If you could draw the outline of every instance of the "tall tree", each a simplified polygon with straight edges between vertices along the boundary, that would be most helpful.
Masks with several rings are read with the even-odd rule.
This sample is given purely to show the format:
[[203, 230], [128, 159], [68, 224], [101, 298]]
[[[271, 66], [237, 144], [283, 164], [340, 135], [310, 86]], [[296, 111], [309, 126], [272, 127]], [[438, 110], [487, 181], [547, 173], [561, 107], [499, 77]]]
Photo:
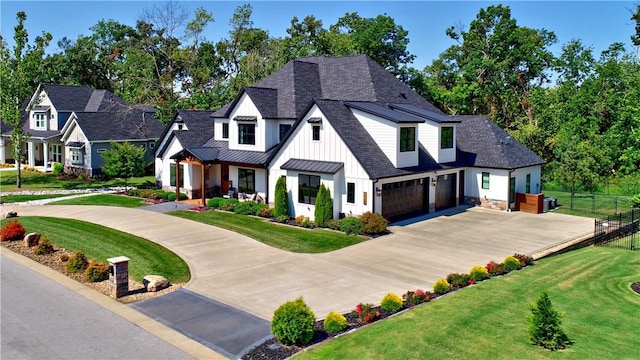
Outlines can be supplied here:
[[31, 45], [28, 42], [28, 33], [24, 26], [27, 16], [25, 12], [18, 12], [16, 16], [18, 23], [14, 28], [14, 44], [13, 54], [2, 40], [0, 51], [0, 113], [3, 122], [11, 127], [12, 154], [17, 164], [17, 171], [16, 186], [21, 189], [21, 167], [20, 163], [23, 157], [22, 149], [25, 141], [30, 135], [24, 130], [22, 122], [22, 111], [23, 101], [28, 98], [33, 92], [38, 79], [33, 77], [42, 74], [42, 60], [45, 50], [52, 38], [51, 34], [45, 32], [35, 38], [35, 44]]

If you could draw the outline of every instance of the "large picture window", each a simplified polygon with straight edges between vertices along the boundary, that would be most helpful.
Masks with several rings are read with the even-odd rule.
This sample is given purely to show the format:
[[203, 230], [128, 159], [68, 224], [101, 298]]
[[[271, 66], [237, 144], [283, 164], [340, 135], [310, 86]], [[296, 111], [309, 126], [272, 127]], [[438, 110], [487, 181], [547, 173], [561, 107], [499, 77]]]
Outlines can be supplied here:
[[280, 124], [279, 127], [279, 141], [282, 141], [291, 128], [293, 126], [289, 124]]
[[415, 151], [415, 127], [404, 127], [400, 129], [400, 152], [404, 152]]
[[224, 139], [228, 139], [229, 137], [229, 123], [222, 123], [222, 138]]
[[320, 185], [320, 177], [318, 176], [302, 174], [299, 174], [298, 179], [298, 202], [301, 203], [311, 204], [315, 204], [317, 195]]
[[[176, 186], [176, 167], [174, 163], [170, 164], [170, 186]], [[182, 188], [183, 186], [184, 188], [184, 164], [180, 164], [179, 177], [179, 182]]]
[[255, 170], [251, 169], [238, 169], [238, 189], [239, 193], [255, 194]]
[[482, 189], [489, 189], [490, 185], [490, 173], [486, 172], [482, 172]]
[[441, 149], [446, 149], [453, 148], [453, 127], [442, 127], [441, 130]]
[[238, 132], [239, 130], [238, 144], [255, 145], [255, 124], [238, 124]]

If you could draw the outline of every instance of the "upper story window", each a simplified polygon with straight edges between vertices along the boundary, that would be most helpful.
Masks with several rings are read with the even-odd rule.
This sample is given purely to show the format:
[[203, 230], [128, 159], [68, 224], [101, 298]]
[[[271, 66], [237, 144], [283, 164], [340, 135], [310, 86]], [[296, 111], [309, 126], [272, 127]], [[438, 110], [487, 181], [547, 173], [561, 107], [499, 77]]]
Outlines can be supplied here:
[[315, 141], [319, 141], [320, 139], [320, 125], [312, 125], [312, 140]]
[[453, 127], [442, 127], [441, 130], [441, 149], [446, 149], [453, 148]]
[[400, 152], [404, 152], [415, 151], [415, 127], [401, 127], [400, 130]]
[[279, 141], [282, 141], [291, 128], [293, 126], [289, 124], [280, 124], [279, 127]]
[[45, 113], [34, 113], [33, 116], [35, 120], [35, 128], [40, 129], [45, 129], [46, 127], [46, 123], [47, 117]]
[[222, 123], [222, 138], [224, 139], [228, 139], [229, 137], [229, 123]]
[[238, 124], [238, 143], [248, 145], [255, 145], [255, 124]]

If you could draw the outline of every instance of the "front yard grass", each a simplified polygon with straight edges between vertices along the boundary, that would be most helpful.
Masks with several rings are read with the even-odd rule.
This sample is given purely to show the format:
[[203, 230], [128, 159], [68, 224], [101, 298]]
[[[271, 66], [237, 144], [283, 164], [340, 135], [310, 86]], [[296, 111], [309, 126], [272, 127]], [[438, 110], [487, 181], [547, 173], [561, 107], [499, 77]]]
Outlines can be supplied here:
[[[638, 321], [640, 296], [632, 291], [628, 285], [640, 280], [640, 252], [598, 247], [589, 247], [538, 261], [534, 266], [463, 289], [390, 319], [308, 350], [296, 358], [307, 359], [558, 359], [638, 359], [640, 344]], [[527, 333], [527, 318], [532, 314], [529, 307], [543, 291], [547, 291], [555, 309], [566, 315], [562, 319], [562, 327], [574, 344], [565, 350], [553, 352], [531, 345]]]
[[334, 231], [317, 229], [313, 230], [304, 229], [272, 223], [260, 218], [219, 211], [196, 212], [183, 210], [169, 213], [172, 215], [227, 229], [244, 235], [271, 246], [292, 252], [303, 253], [319, 253], [328, 252], [353, 245], [368, 240], [360, 236], [354, 236]]
[[68, 194], [54, 194], [32, 195], [19, 195], [21, 193], [16, 193], [17, 195], [8, 195], [0, 196], [0, 201], [3, 203], [10, 203], [25, 202], [29, 201], [46, 199], [62, 197], [70, 195]]
[[[120, 187], [124, 187], [125, 183], [124, 179], [95, 180], [91, 179], [83, 180], [72, 180], [62, 179], [57, 176], [50, 173], [44, 173], [32, 171], [21, 171], [22, 181], [22, 185], [21, 189], [36, 190], [59, 190], [82, 189], [99, 188]], [[0, 171], [0, 187], [3, 192], [14, 191], [20, 190], [16, 186], [17, 170]], [[135, 186], [140, 186], [148, 182], [155, 183], [155, 176], [129, 178], [126, 185], [130, 187]]]
[[99, 195], [94, 195], [74, 198], [70, 199], [56, 201], [51, 203], [53, 205], [89, 205], [112, 206], [116, 206], [130, 208], [140, 207], [146, 205], [144, 199], [137, 197], [133, 197], [121, 195], [107, 194], [97, 194]]
[[[106, 263], [108, 258], [119, 256], [125, 256], [131, 259], [129, 263], [129, 275], [141, 283], [143, 276], [151, 274], [162, 275], [173, 283], [180, 283], [187, 282], [190, 278], [190, 272], [186, 263], [181, 258], [171, 251], [151, 241], [126, 233], [102, 226], [78, 220], [46, 217], [21, 217], [17, 219], [25, 228], [27, 233], [34, 232], [49, 236], [51, 242], [58, 247], [62, 247], [72, 251], [82, 250], [89, 259], [94, 259]], [[8, 220], [2, 220], [3, 225]]]

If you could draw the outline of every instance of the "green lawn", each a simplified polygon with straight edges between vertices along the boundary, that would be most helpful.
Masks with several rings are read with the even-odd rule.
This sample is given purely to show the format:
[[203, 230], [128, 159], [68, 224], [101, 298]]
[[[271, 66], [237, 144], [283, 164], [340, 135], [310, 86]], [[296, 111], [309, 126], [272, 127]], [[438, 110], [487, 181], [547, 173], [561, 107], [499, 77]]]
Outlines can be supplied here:
[[[22, 189], [37, 190], [83, 189], [114, 187], [125, 186], [125, 181], [122, 179], [98, 180], [69, 180], [61, 179], [50, 173], [44, 173], [28, 171], [22, 171]], [[3, 191], [13, 191], [18, 190], [16, 184], [17, 170], [0, 171], [0, 187]], [[128, 179], [127, 186], [139, 186], [147, 182], [155, 183], [155, 176], [147, 176]]]
[[245, 235], [268, 245], [285, 250], [300, 253], [316, 253], [329, 252], [368, 240], [364, 237], [347, 235], [339, 232], [318, 229], [310, 230], [272, 223], [259, 218], [220, 211], [208, 211], [199, 213], [191, 211], [177, 211], [169, 214], [176, 216], [224, 228]]
[[84, 251], [88, 258], [105, 262], [109, 258], [119, 256], [125, 256], [131, 259], [129, 266], [129, 275], [140, 282], [143, 276], [151, 274], [162, 275], [174, 283], [187, 282], [190, 278], [190, 272], [186, 263], [173, 252], [155, 243], [133, 235], [98, 225], [76, 220], [45, 217], [20, 217], [19, 221], [25, 228], [27, 232], [36, 232], [48, 235], [52, 243], [59, 247], [63, 247], [72, 251], [80, 250]]
[[546, 190], [544, 192], [545, 197], [553, 197], [557, 199], [558, 208], [554, 211], [571, 215], [598, 218], [602, 218], [607, 215], [612, 215], [616, 213], [625, 212], [631, 210], [631, 196], [610, 196], [602, 194], [576, 193], [574, 196], [573, 209], [571, 207], [571, 197], [569, 192], [565, 192]]
[[8, 195], [0, 196], [0, 201], [3, 203], [28, 202], [27, 201], [47, 199], [60, 197], [69, 196], [69, 194], [47, 194], [45, 195]]
[[95, 195], [75, 198], [57, 201], [50, 203], [53, 205], [90, 205], [113, 206], [132, 208], [146, 205], [144, 199], [137, 197], [133, 197], [122, 195], [104, 194]]
[[[493, 279], [454, 293], [390, 319], [308, 350], [295, 358], [306, 359], [582, 359], [638, 359], [640, 355], [640, 296], [630, 290], [629, 285], [640, 280], [640, 252], [598, 247], [590, 247], [541, 260], [537, 264], [506, 276]], [[565, 314], [562, 326], [574, 344], [566, 350], [553, 352], [530, 345], [527, 334], [527, 317], [531, 314], [529, 307], [543, 291], [547, 291], [556, 310]]]

